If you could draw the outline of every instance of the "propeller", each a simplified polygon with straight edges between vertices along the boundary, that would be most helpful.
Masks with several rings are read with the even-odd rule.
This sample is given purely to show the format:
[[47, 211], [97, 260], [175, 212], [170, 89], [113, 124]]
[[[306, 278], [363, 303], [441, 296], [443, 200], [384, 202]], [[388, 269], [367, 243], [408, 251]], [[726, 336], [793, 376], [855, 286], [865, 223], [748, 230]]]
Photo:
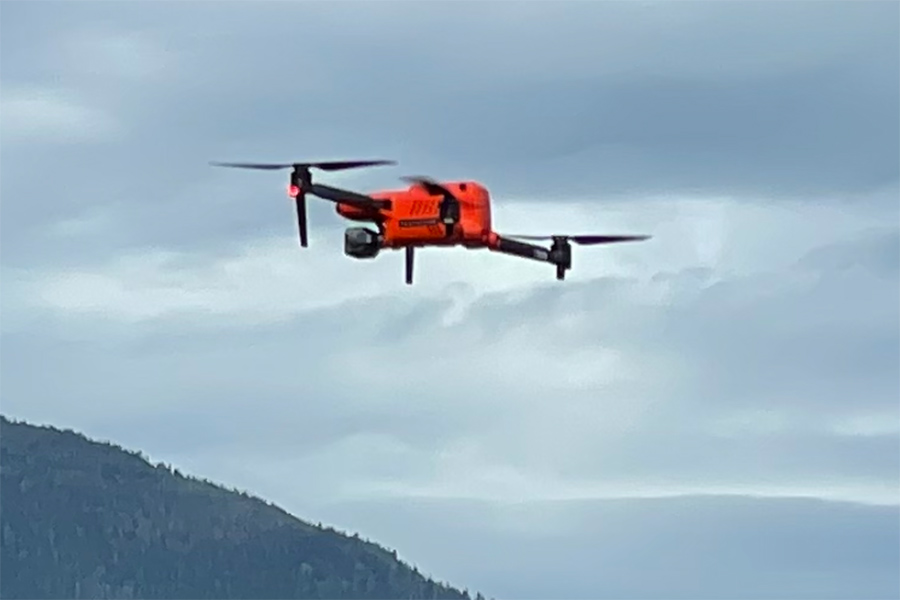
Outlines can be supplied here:
[[582, 245], [590, 245], [638, 241], [642, 241], [652, 238], [648, 235], [508, 235], [505, 237], [515, 238], [525, 240], [537, 240], [570, 241]]
[[440, 195], [455, 198], [455, 195], [448, 189], [440, 183], [432, 178], [425, 176], [402, 176], [400, 179], [409, 183], [417, 184], [423, 186], [431, 195]]
[[383, 201], [379, 201], [365, 195], [319, 184], [312, 183], [310, 169], [315, 168], [325, 171], [335, 171], [382, 165], [395, 165], [397, 161], [385, 160], [355, 160], [353, 161], [333, 161], [274, 163], [240, 162], [228, 162], [210, 161], [211, 166], [263, 170], [278, 170], [291, 168], [289, 195], [295, 200], [300, 241], [302, 247], [308, 247], [306, 194], [310, 193], [323, 199], [363, 207], [383, 207]]
[[448, 188], [433, 178], [425, 176], [401, 176], [399, 179], [408, 183], [417, 184], [425, 188], [428, 193], [432, 195], [441, 195], [455, 200], [461, 204], [472, 204], [465, 197], [461, 198], [457, 196]]
[[448, 238], [452, 235], [455, 224], [459, 221], [461, 213], [460, 207], [461, 203], [460, 199], [442, 184], [431, 178], [426, 176], [401, 176], [401, 180], [423, 186], [430, 195], [439, 195], [443, 197], [440, 207], [440, 218], [445, 227], [446, 235]]
[[236, 162], [227, 162], [211, 161], [210, 165], [215, 166], [264, 170], [277, 170], [289, 168], [302, 169], [316, 168], [326, 171], [334, 171], [381, 165], [397, 165], [396, 161], [386, 160], [360, 160], [356, 161], [330, 161], [308, 162], [278, 163]]

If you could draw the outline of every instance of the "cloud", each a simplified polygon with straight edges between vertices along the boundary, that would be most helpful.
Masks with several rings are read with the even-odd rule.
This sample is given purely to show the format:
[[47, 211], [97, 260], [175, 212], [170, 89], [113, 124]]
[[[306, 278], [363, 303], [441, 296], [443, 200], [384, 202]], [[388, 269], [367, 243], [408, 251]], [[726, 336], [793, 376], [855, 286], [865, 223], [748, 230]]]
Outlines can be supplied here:
[[71, 98], [64, 92], [52, 89], [30, 88], [15, 88], [5, 89], [0, 100], [0, 112], [3, 116], [2, 131], [4, 142], [39, 144], [56, 143], [74, 144], [107, 141], [120, 134], [120, 124], [111, 116], [98, 109], [88, 107]]
[[[313, 470], [329, 464], [343, 476], [322, 474], [323, 494], [460, 496], [496, 500], [620, 495], [645, 490], [770, 490], [858, 500], [897, 499], [898, 296], [897, 271], [884, 268], [898, 232], [870, 217], [813, 206], [793, 213], [765, 212], [724, 203], [713, 220], [687, 200], [659, 215], [632, 203], [638, 230], [654, 230], [649, 221], [667, 221], [658, 241], [602, 251], [579, 251], [573, 278], [561, 287], [544, 266], [468, 250], [423, 258], [417, 287], [402, 285], [399, 256], [354, 263], [339, 254], [339, 242], [320, 233], [305, 254], [288, 238], [246, 248], [243, 254], [217, 261], [158, 254], [109, 261], [107, 268], [40, 275], [18, 286], [20, 306], [42, 309], [23, 332], [9, 331], [5, 344], [18, 350], [6, 376], [11, 389], [36, 389], [33, 379], [15, 363], [64, 352], [54, 363], [70, 365], [42, 385], [44, 397], [81, 394], [71, 409], [49, 405], [106, 431], [131, 431], [146, 449], [188, 459], [211, 452], [203, 470], [241, 461], [245, 454], [265, 456], [277, 481], [302, 464]], [[748, 253], [759, 240], [722, 232], [765, 230], [778, 253]], [[572, 218], [572, 207], [546, 206], [537, 212], [544, 227]], [[585, 211], [579, 223], [597, 229], [607, 215]], [[836, 247], [853, 267], [839, 270], [827, 258]], [[535, 217], [524, 208], [509, 215], [511, 225]], [[357, 461], [360, 453], [379, 457], [384, 469]], [[101, 387], [86, 387], [79, 381], [96, 381], [110, 370]], [[626, 216], [613, 208], [607, 227]], [[205, 434], [184, 434], [202, 422]]]
[[178, 67], [174, 58], [167, 53], [163, 41], [156, 39], [152, 33], [140, 30], [122, 31], [115, 25], [93, 29], [86, 28], [77, 30], [62, 39], [60, 46], [69, 62], [65, 68], [83, 84], [92, 81], [107, 85], [112, 82], [150, 86], [168, 82]]
[[[898, 527], [895, 507], [869, 507], [790, 498], [768, 499], [729, 496], [510, 503], [498, 506], [483, 502], [406, 499], [400, 512], [392, 502], [339, 503], [317, 511], [324, 522], [344, 524], [374, 539], [385, 539], [402, 548], [401, 557], [415, 561], [423, 572], [470, 582], [470, 587], [499, 598], [705, 598], [714, 599], [809, 598], [889, 598], [897, 595]], [[444, 541], [438, 546], [423, 539], [422, 530]], [[709, 556], [716, 556], [716, 568], [710, 568]]]
[[[45, 262], [96, 260], [99, 256], [151, 246], [191, 250], [247, 243], [257, 235], [289, 232], [282, 177], [210, 171], [209, 159], [294, 159], [366, 155], [399, 159], [401, 167], [326, 179], [369, 189], [397, 185], [397, 175], [414, 171], [446, 178], [475, 177], [488, 184], [499, 201], [585, 198], [601, 204], [613, 198], [668, 194], [837, 203], [870, 191], [893, 190], [898, 179], [898, 102], [897, 7], [887, 2], [838, 6], [771, 4], [723, 9], [708, 3], [669, 5], [574, 4], [565, 8], [458, 5], [415, 9], [410, 4], [250, 7], [180, 3], [160, 8], [129, 4], [101, 14], [79, 5], [60, 7], [52, 14], [27, 4], [6, 9], [4, 32], [4, 88], [65, 84], [80, 104], [128, 123], [128, 138], [88, 154], [61, 147], [29, 152], [4, 135], [7, 208], [3, 228], [5, 259], [26, 267]], [[117, 226], [92, 247], [46, 235], [56, 221], [84, 218], [99, 211], [114, 215]], [[44, 180], [48, 163], [67, 186], [66, 199], [47, 206], [34, 182]], [[433, 31], [465, 31], [466, 44], [433, 44]], [[323, 207], [314, 222], [330, 222]]]
[[[876, 507], [847, 507], [834, 502], [899, 505], [898, 352], [898, 6], [887, 3], [829, 4], [596, 3], [548, 4], [191, 4], [90, 6], [17, 3], [4, 11], [2, 151], [3, 410], [8, 416], [74, 428], [139, 449], [178, 468], [262, 494], [305, 518], [328, 520], [394, 546], [455, 582], [506, 597], [552, 595], [722, 597], [740, 585], [748, 596], [895, 591], [896, 532]], [[421, 251], [413, 288], [403, 285], [401, 253], [387, 252], [370, 262], [343, 256], [341, 222], [328, 202], [311, 203], [311, 247], [300, 250], [284, 175], [215, 170], [209, 159], [398, 158], [402, 167], [323, 175], [320, 181], [365, 190], [396, 187], [404, 173], [482, 180], [493, 192], [495, 229], [505, 233], [650, 233], [652, 241], [606, 248], [575, 248], [574, 269], [562, 285], [546, 265], [476, 250]], [[423, 523], [453, 529], [423, 538], [413, 527]], [[678, 496], [711, 494], [744, 497], [680, 500]], [[789, 504], [792, 495], [823, 502]]]

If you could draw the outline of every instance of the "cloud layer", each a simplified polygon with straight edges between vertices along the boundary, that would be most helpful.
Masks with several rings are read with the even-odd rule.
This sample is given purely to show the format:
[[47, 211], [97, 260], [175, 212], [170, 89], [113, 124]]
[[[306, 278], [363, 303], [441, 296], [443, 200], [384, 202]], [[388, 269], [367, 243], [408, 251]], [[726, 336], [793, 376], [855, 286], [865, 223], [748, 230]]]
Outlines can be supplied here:
[[[393, 545], [440, 576], [505, 598], [559, 594], [568, 597], [734, 597], [825, 596], [857, 591], [868, 598], [895, 595], [897, 531], [883, 511], [900, 505], [900, 300], [898, 6], [889, 3], [639, 4], [273, 4], [58, 5], [14, 3], [3, 9], [2, 181], [3, 413], [68, 427], [148, 452], [153, 458], [272, 499], [304, 518], [329, 521]], [[311, 207], [311, 248], [299, 250], [283, 176], [209, 169], [213, 159], [338, 158], [397, 158], [403, 168], [330, 175], [328, 181], [362, 190], [398, 186], [401, 173], [478, 178], [493, 191], [495, 228], [506, 233], [651, 233], [651, 242], [577, 251], [569, 280], [560, 285], [546, 265], [465, 249], [420, 252], [415, 287], [404, 286], [399, 252], [361, 263], [342, 256], [341, 221], [324, 201]], [[675, 567], [724, 574], [717, 581], [678, 578]], [[675, 545], [697, 531], [704, 532], [677, 563]], [[790, 540], [794, 558], [770, 558]], [[508, 558], [486, 573], [487, 556]]]

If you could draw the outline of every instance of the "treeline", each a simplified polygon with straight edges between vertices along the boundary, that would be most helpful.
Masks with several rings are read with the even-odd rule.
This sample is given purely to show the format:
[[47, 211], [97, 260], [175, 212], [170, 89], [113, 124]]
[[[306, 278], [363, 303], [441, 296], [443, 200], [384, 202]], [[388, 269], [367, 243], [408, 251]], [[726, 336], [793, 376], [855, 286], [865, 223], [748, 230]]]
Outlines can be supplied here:
[[423, 576], [417, 569], [397, 559], [396, 552], [328, 527], [303, 522], [277, 507], [243, 491], [229, 490], [205, 480], [185, 476], [168, 464], [151, 465], [144, 455], [111, 444], [94, 442], [75, 432], [34, 426], [0, 417], [0, 524], [0, 573], [0, 595], [7, 598], [404, 598], [471, 600], [468, 592]]

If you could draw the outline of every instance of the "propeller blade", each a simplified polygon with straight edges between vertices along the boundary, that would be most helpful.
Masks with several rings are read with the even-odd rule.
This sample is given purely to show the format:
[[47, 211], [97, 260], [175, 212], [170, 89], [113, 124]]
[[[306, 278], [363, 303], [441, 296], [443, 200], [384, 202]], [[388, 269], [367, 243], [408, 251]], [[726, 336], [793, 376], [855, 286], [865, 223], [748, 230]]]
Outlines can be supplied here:
[[423, 186], [431, 195], [443, 195], [455, 198], [454, 194], [444, 186], [432, 178], [424, 176], [402, 176], [400, 179], [409, 183], [417, 184]]
[[266, 170], [276, 170], [290, 168], [316, 168], [326, 171], [334, 171], [381, 165], [396, 165], [397, 161], [385, 160], [357, 160], [355, 161], [330, 161], [308, 162], [278, 163], [234, 162], [227, 162], [211, 161], [210, 165], [214, 166]]
[[432, 178], [425, 176], [402, 176], [400, 179], [409, 183], [413, 183], [421, 185], [432, 195], [443, 195], [454, 199], [461, 204], [471, 205], [471, 201], [465, 198], [461, 198], [457, 196], [441, 183]]
[[567, 238], [578, 244], [585, 245], [601, 244], [625, 242], [638, 241], [643, 241], [651, 238], [649, 235], [577, 235]]
[[306, 163], [307, 166], [317, 168], [326, 171], [332, 171], [383, 165], [396, 165], [398, 162], [391, 160], [362, 160], [358, 161], [329, 161], [310, 163]]
[[290, 163], [276, 163], [272, 164], [266, 163], [247, 163], [210, 161], [209, 165], [214, 166], [235, 168], [256, 169], [263, 170], [278, 170], [292, 167], [294, 165]]
[[527, 240], [545, 240], [564, 239], [582, 245], [590, 245], [637, 241], [642, 241], [652, 238], [648, 235], [549, 235], [506, 235], [505, 237]]
[[307, 215], [305, 197], [305, 193], [299, 193], [295, 199], [298, 219], [298, 227], [301, 245], [303, 247], [308, 247], [308, 238]]
[[308, 247], [308, 232], [306, 202], [306, 193], [302, 185], [303, 183], [301, 174], [296, 171], [292, 171], [290, 178], [290, 184], [288, 192], [295, 202], [299, 235], [300, 239], [301, 247]]

